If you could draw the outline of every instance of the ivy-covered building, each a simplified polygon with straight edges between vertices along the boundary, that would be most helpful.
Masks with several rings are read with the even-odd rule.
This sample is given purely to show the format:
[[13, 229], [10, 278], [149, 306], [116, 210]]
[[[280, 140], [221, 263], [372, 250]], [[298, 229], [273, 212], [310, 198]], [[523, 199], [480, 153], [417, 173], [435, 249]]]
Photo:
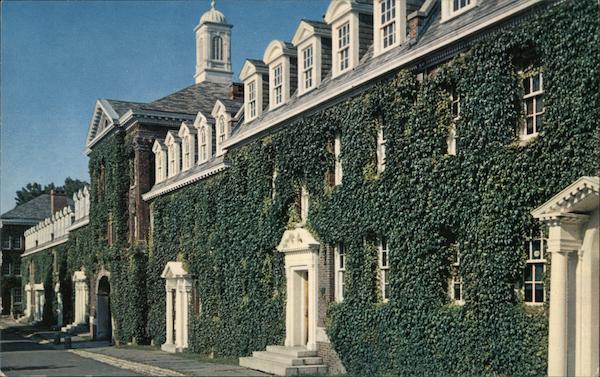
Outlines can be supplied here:
[[71, 295], [77, 324], [87, 324], [94, 337], [154, 344], [171, 353], [184, 350], [216, 356], [239, 356], [241, 365], [281, 375], [341, 373], [356, 375], [597, 375], [600, 355], [600, 259], [598, 243], [600, 78], [599, 7], [594, 0], [332, 0], [323, 20], [302, 20], [290, 41], [271, 41], [261, 59], [248, 59], [240, 71], [241, 84], [231, 81], [231, 27], [213, 3], [196, 28], [196, 84], [149, 104], [99, 99], [89, 128], [87, 146], [90, 160], [89, 223], [69, 233], [63, 254], [64, 285], [79, 283], [81, 289]]

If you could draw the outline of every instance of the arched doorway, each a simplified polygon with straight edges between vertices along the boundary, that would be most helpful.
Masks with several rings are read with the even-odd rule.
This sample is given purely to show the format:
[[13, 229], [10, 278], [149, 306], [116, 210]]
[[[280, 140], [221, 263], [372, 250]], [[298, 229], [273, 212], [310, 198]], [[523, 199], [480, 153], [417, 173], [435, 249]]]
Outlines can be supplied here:
[[110, 305], [110, 284], [107, 276], [102, 276], [98, 283], [96, 307], [97, 321], [96, 340], [112, 340], [111, 308]]

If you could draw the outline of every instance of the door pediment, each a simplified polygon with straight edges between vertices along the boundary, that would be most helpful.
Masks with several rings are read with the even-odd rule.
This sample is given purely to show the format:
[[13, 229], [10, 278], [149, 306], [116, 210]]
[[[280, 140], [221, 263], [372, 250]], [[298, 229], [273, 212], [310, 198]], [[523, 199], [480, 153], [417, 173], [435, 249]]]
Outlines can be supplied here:
[[285, 231], [279, 244], [277, 250], [284, 253], [310, 251], [319, 251], [320, 244], [312, 235], [309, 231], [304, 228], [296, 228]]

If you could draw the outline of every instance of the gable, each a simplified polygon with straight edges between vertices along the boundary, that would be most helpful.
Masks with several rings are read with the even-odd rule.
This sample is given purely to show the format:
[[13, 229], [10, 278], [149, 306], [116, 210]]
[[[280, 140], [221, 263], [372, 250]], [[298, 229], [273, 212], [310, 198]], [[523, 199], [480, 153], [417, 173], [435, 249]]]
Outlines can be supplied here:
[[88, 131], [86, 139], [86, 147], [89, 149], [99, 137], [105, 134], [116, 125], [119, 125], [119, 116], [108, 101], [103, 99], [101, 99], [96, 101], [96, 103], [92, 117], [92, 118], [88, 127]]
[[297, 46], [299, 44], [314, 34], [314, 28], [306, 22], [305, 21], [301, 21], [292, 39], [292, 43]]
[[169, 279], [178, 278], [184, 278], [188, 276], [188, 274], [184, 267], [182, 262], [168, 262], [165, 267], [161, 275], [161, 278]]
[[564, 189], [542, 205], [531, 212], [533, 218], [540, 218], [546, 215], [561, 213], [570, 213], [587, 212], [598, 207], [598, 203], [600, 198], [600, 177], [583, 176]]

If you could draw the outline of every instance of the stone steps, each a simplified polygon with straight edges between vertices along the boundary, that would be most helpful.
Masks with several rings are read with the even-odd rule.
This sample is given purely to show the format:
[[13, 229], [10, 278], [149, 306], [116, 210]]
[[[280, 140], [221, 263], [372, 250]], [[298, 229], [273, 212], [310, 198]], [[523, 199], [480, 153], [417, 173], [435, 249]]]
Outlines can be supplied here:
[[83, 332], [87, 330], [87, 325], [85, 324], [73, 324], [73, 323], [62, 327], [61, 330], [63, 332], [68, 333], [73, 335], [76, 334]]
[[240, 358], [240, 366], [280, 376], [325, 375], [327, 372], [327, 366], [323, 364], [322, 358], [317, 356], [316, 351], [310, 351], [303, 347], [268, 346], [266, 351], [259, 351], [253, 352], [253, 357], [244, 357]]

